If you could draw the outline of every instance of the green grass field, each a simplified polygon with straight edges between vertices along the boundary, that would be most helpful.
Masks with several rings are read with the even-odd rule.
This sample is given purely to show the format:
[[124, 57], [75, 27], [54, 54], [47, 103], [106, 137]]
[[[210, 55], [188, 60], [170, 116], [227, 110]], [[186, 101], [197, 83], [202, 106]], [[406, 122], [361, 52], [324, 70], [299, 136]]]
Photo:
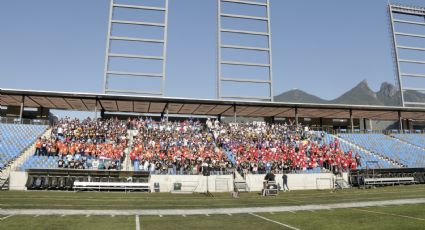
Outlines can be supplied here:
[[351, 189], [339, 191], [332, 193], [328, 190], [319, 191], [313, 190], [293, 191], [284, 193], [280, 193], [277, 197], [269, 197], [265, 198], [255, 193], [241, 193], [240, 199], [232, 199], [229, 193], [215, 193], [213, 198], [198, 194], [141, 193], [93, 192], [26, 191], [19, 192], [13, 191], [0, 192], [0, 208], [5, 209], [17, 208], [22, 209], [28, 208], [47, 209], [102, 209], [106, 210], [129, 209], [186, 209], [209, 208], [248, 207], [278, 206], [297, 205], [339, 203], [346, 202], [369, 201], [415, 198], [425, 198], [425, 185], [412, 185], [408, 186], [388, 187], [368, 190], [356, 189]]
[[[276, 197], [262, 197], [255, 193], [242, 193], [239, 199], [232, 199], [228, 193], [214, 194], [214, 199], [200, 194], [186, 195], [179, 195], [164, 193], [138, 193], [60, 192], [35, 191], [17, 192], [12, 191], [0, 192], [0, 209], [93, 209], [97, 210], [150, 209], [189, 209], [212, 208], [285, 206], [339, 203], [365, 201], [374, 201], [416, 198], [425, 198], [425, 185], [413, 185], [409, 186], [387, 187], [368, 190], [350, 189], [332, 193], [328, 191], [292, 191], [288, 193], [281, 193]], [[298, 229], [425, 229], [425, 204], [338, 209], [315, 211], [302, 211], [292, 212], [221, 215], [167, 216], [140, 216], [140, 229], [257, 229], [288, 229], [292, 227]], [[59, 214], [54, 216], [0, 216], [0, 229], [103, 229], [136, 229], [135, 216], [63, 216]]]

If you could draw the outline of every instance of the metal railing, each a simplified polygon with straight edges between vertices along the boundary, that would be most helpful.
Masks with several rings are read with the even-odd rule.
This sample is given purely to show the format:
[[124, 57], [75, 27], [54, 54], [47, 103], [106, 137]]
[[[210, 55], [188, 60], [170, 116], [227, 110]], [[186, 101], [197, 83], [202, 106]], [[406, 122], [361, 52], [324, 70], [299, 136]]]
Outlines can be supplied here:
[[36, 125], [50, 125], [50, 121], [49, 120], [35, 119], [22, 119], [14, 117], [0, 117], [0, 123], [3, 124], [17, 124]]

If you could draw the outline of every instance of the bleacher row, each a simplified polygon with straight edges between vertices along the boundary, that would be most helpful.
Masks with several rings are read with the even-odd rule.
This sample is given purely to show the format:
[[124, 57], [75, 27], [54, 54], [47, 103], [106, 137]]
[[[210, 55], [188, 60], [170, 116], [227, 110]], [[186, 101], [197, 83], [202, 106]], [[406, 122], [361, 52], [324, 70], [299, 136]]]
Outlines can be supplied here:
[[[394, 134], [388, 135], [367, 133], [369, 134], [347, 134], [347, 133], [332, 135], [324, 133], [322, 143], [328, 143], [339, 137], [341, 149], [345, 152], [352, 150], [361, 156], [361, 168], [390, 168], [407, 167], [411, 168], [420, 167], [425, 167], [425, 134]], [[35, 142], [38, 137], [49, 127], [38, 125], [0, 124], [0, 170], [4, 169], [11, 162], [22, 154], [25, 149]], [[55, 156], [31, 156], [18, 168], [24, 170], [36, 168], [47, 169], [54, 169], [58, 168], [57, 162], [58, 158]], [[231, 161], [235, 162], [234, 158], [228, 151], [226, 154]]]
[[343, 139], [362, 147], [373, 153], [376, 153], [383, 157], [383, 159], [391, 160], [402, 165], [402, 166], [407, 167], [413, 168], [418, 167], [424, 167], [425, 163], [425, 151], [424, 147], [419, 146], [408, 140], [415, 140], [420, 139], [424, 135], [410, 134], [405, 134], [396, 136], [392, 136], [381, 134], [340, 134], [339, 136]]
[[35, 142], [38, 137], [43, 134], [48, 127], [43, 125], [32, 125], [10, 124], [0, 124], [0, 170], [2, 170], [6, 167], [15, 159], [28, 147]]

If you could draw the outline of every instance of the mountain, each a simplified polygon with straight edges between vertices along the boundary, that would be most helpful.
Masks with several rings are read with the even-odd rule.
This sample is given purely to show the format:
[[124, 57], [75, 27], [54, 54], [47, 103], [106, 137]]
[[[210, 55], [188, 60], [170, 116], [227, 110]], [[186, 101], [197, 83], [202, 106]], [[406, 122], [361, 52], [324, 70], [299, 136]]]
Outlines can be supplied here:
[[288, 91], [281, 94], [277, 96], [275, 96], [275, 101], [284, 101], [288, 102], [305, 103], [318, 103], [316, 104], [325, 103], [329, 102], [325, 100], [313, 95], [307, 93], [301, 90], [297, 89], [293, 89], [293, 90]]
[[401, 105], [401, 101], [399, 92], [397, 88], [393, 85], [387, 82], [383, 82], [381, 85], [380, 89], [377, 93], [377, 98], [378, 96], [379, 101], [381, 101], [383, 105], [394, 106], [399, 106]]
[[[357, 85], [339, 97], [333, 100], [326, 100], [298, 89], [291, 90], [275, 96], [275, 101], [287, 102], [306, 103], [338, 104], [370, 105], [376, 105], [397, 106], [401, 105], [401, 102], [399, 94], [399, 90], [393, 85], [387, 82], [382, 83], [379, 91], [375, 92], [370, 88], [366, 80], [363, 80]], [[404, 95], [406, 101], [422, 102], [423, 104], [425, 101], [425, 94], [417, 91], [406, 91]]]
[[425, 94], [421, 92], [412, 90], [407, 90], [409, 91], [405, 91], [404, 96], [404, 100], [407, 101], [412, 102], [416, 102], [425, 103]]
[[344, 104], [375, 105], [383, 105], [383, 104], [378, 98], [376, 93], [370, 89], [366, 80], [363, 80], [357, 85], [353, 88], [339, 97], [329, 102], [332, 104]]

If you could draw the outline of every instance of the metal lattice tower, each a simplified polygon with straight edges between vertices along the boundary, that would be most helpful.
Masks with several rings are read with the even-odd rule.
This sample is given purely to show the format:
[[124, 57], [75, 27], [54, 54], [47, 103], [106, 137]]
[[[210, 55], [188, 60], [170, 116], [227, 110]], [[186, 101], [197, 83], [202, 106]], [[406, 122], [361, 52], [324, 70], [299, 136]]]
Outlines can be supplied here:
[[[168, 0], [164, 0], [166, 5], [163, 7], [136, 5], [119, 4], [113, 1], [115, 0], [110, 0], [109, 26], [108, 30], [106, 51], [105, 58], [104, 81], [104, 93], [111, 94], [126, 94], [147, 95], [164, 96], [164, 91], [166, 75], [166, 61], [167, 39], [168, 17]], [[117, 71], [112, 69], [110, 64], [111, 58], [120, 58], [124, 60], [136, 59], [143, 60], [153, 60], [162, 61], [162, 73], [139, 72], [129, 71]], [[158, 56], [153, 56], [123, 53], [111, 53], [111, 43], [114, 41], [120, 41], [150, 44], [162, 44], [162, 55]], [[155, 78], [161, 80], [160, 90], [156, 91], [132, 90], [114, 89], [109, 80], [112, 78], [117, 78], [119, 77], [132, 77], [142, 79]], [[133, 37], [121, 36], [114, 33], [113, 28], [114, 25], [130, 25], [144, 27], [158, 27], [163, 29], [163, 35], [162, 39], [154, 39], [139, 37]], [[114, 18], [114, 14], [117, 8], [125, 10], [141, 10], [163, 12], [164, 16], [163, 22], [159, 23], [155, 22], [141, 21], [123, 20]]]
[[[239, 0], [218, 0], [217, 25], [218, 25], [217, 32], [218, 36], [217, 74], [217, 95], [218, 99], [248, 99], [273, 101], [273, 91], [272, 68], [272, 51], [271, 40], [270, 17], [270, 7], [269, 0], [265, 0], [264, 2]], [[237, 95], [223, 94], [222, 89], [222, 83], [231, 82], [235, 84], [266, 84], [268, 88], [267, 95], [266, 97], [251, 96]], [[268, 56], [268, 63], [257, 63], [223, 60], [222, 55], [222, 49], [231, 49], [251, 51], [267, 52]], [[267, 80], [257, 79], [249, 79], [242, 76], [224, 76], [222, 66], [226, 65], [242, 67], [246, 66], [260, 68], [268, 68], [268, 76]], [[222, 39], [223, 33], [237, 34], [242, 35], [249, 35], [263, 37], [267, 37], [268, 47], [260, 47], [248, 46], [233, 44], [223, 44]], [[266, 22], [268, 31], [264, 32], [245, 30], [222, 28], [222, 18], [239, 19], [246, 19]], [[260, 10], [265, 7], [266, 13], [266, 17], [260, 17], [245, 15], [223, 13], [222, 6], [223, 3], [231, 3], [233, 4], [255, 6]]]
[[[396, 71], [401, 98], [402, 106], [425, 106], [425, 102], [411, 101], [406, 101], [405, 96], [406, 91], [414, 91], [425, 92], [425, 88], [418, 87], [420, 88], [405, 87], [404, 84], [408, 78], [419, 78], [425, 80], [425, 71], [412, 72], [405, 70], [408, 68], [403, 68], [404, 64], [425, 65], [425, 60], [421, 60], [414, 56], [405, 54], [403, 56], [400, 52], [412, 51], [425, 53], [425, 47], [419, 47], [411, 42], [413, 44], [406, 44], [409, 43], [405, 41], [401, 44], [400, 42], [401, 38], [410, 38], [421, 39], [420, 43], [425, 45], [425, 34], [419, 34], [407, 32], [403, 32], [396, 25], [407, 25], [419, 28], [425, 28], [425, 8], [401, 6], [389, 4], [388, 9], [391, 25], [391, 30], [395, 57]], [[399, 15], [407, 15], [416, 17], [421, 20], [416, 21], [408, 19], [407, 20], [396, 17]]]

